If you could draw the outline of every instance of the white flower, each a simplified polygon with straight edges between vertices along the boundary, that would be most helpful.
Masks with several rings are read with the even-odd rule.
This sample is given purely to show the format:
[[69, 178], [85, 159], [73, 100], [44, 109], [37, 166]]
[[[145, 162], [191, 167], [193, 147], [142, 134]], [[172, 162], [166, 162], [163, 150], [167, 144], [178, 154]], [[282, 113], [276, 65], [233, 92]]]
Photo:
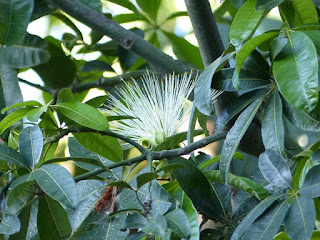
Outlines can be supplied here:
[[[192, 108], [192, 104], [189, 104], [187, 99], [195, 86], [197, 78], [193, 81], [191, 73], [188, 77], [187, 73], [180, 75], [166, 75], [164, 80], [159, 80], [153, 75], [146, 73], [143, 77], [141, 86], [134, 80], [130, 83], [125, 82], [124, 88], [119, 88], [117, 94], [120, 100], [110, 94], [108, 100], [109, 108], [106, 113], [112, 116], [130, 116], [134, 118], [130, 119], [125, 119], [118, 121], [110, 121], [110, 129], [116, 131], [120, 134], [127, 136], [139, 143], [146, 148], [152, 148], [160, 144], [167, 138], [177, 133], [178, 129], [187, 120]], [[123, 147], [129, 147], [128, 145]]]

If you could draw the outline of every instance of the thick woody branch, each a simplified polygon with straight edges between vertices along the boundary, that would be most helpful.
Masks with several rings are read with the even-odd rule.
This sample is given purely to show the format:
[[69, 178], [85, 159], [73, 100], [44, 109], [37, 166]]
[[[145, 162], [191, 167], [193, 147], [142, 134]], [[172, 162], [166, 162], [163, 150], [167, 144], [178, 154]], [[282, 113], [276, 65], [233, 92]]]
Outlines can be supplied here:
[[124, 48], [129, 50], [145, 59], [152, 67], [158, 71], [165, 72], [170, 72], [174, 71], [180, 73], [188, 70], [188, 68], [161, 51], [151, 44], [132, 32], [125, 29], [118, 24], [99, 13], [88, 7], [79, 1], [75, 0], [51, 0], [52, 3], [65, 12], [79, 21], [85, 24], [95, 30], [111, 38], [118, 44]]

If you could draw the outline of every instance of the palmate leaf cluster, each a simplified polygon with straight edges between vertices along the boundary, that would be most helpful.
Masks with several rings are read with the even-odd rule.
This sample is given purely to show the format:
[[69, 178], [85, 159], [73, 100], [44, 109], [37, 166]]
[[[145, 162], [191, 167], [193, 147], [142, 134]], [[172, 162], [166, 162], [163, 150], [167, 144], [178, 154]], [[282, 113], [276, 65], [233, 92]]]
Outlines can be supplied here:
[[[212, 12], [207, 1], [185, 0], [186, 6], [201, 6], [188, 12], [175, 10], [174, 1], [164, 0], [77, 0], [0, 0], [0, 141], [0, 211], [0, 239], [218, 239], [319, 239], [320, 201], [319, 131], [320, 127], [318, 64], [320, 36], [319, 1], [305, 0], [240, 0], [210, 1], [222, 35], [228, 30], [227, 49], [220, 49], [217, 43], [215, 54], [206, 51], [205, 42], [216, 42], [209, 35], [200, 34], [212, 31], [203, 19]], [[111, 93], [124, 81], [140, 78], [146, 70], [160, 77], [165, 73], [199, 71], [199, 77], [194, 91], [193, 108], [188, 131], [171, 136], [152, 150], [145, 149], [131, 139], [110, 130], [108, 123], [132, 116], [106, 116], [102, 109], [109, 95], [100, 96], [84, 100], [90, 88], [98, 88]], [[50, 35], [44, 38], [26, 32], [29, 24], [43, 16], [72, 30], [61, 34], [61, 40]], [[190, 18], [199, 44], [199, 48], [175, 33], [176, 20]], [[23, 82], [43, 91], [45, 105], [36, 100], [24, 101], [18, 82]], [[182, 156], [219, 139], [221, 148], [215, 157], [202, 153], [188, 158]], [[28, 69], [35, 71], [43, 81], [43, 86], [18, 78], [18, 74]], [[261, 27], [268, 18], [268, 13], [278, 9], [280, 17], [278, 24], [264, 32]], [[128, 142], [141, 153], [132, 158], [122, 148], [118, 140]], [[303, 149], [298, 144], [296, 132], [308, 135], [313, 142]], [[225, 91], [216, 103], [212, 102], [212, 88]], [[215, 119], [215, 133], [210, 135], [206, 125], [207, 119]], [[126, 9], [126, 13], [110, 13], [110, 3]], [[82, 22], [91, 28], [88, 41], [77, 21]], [[87, 61], [78, 57], [90, 53], [100, 53], [94, 60]], [[76, 170], [71, 174], [62, 163], [72, 161]], [[167, 46], [171, 47], [176, 60], [163, 53]], [[221, 56], [207, 65], [205, 59], [222, 52]], [[204, 133], [205, 137], [198, 141], [194, 137]], [[194, 130], [197, 120], [202, 129]], [[61, 153], [67, 144], [68, 155]], [[126, 31], [122, 26], [136, 26]], [[186, 147], [178, 144], [187, 139]], [[200, 213], [204, 222], [197, 222]], [[103, 35], [111, 37], [104, 42]], [[211, 225], [204, 224], [211, 219]]]

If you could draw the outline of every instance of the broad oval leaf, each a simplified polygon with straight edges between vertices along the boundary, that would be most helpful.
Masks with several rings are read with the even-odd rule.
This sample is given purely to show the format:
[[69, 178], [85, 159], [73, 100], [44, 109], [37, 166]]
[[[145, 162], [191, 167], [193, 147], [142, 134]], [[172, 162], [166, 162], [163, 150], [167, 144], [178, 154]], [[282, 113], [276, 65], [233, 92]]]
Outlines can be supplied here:
[[15, 233], [20, 231], [20, 222], [18, 217], [14, 215], [8, 214], [3, 214], [1, 219], [0, 226], [0, 234], [6, 235], [10, 235]]
[[320, 196], [320, 174], [319, 176], [320, 170], [320, 165], [319, 165], [312, 167], [307, 174], [306, 179], [305, 177], [304, 183], [300, 190], [299, 191], [303, 196], [311, 198], [316, 198]]
[[154, 179], [156, 179], [159, 175], [155, 173], [151, 172], [146, 172], [148, 173], [143, 173], [137, 176], [136, 178], [137, 184], [137, 188], [139, 188], [143, 185], [153, 180]]
[[34, 125], [36, 126], [24, 128], [20, 133], [18, 138], [20, 154], [24, 157], [30, 167], [33, 168], [36, 166], [40, 159], [42, 153], [43, 145], [43, 135], [41, 130], [38, 125]]
[[141, 229], [143, 232], [150, 233], [154, 235], [161, 236], [159, 237], [164, 237], [167, 229], [167, 224], [164, 217], [160, 214], [156, 214], [152, 220], [145, 226], [142, 228]]
[[62, 102], [55, 105], [54, 108], [55, 108], [64, 115], [68, 118], [74, 121], [83, 126], [100, 131], [104, 131], [108, 129], [108, 123], [107, 119], [100, 111], [89, 105], [82, 103], [74, 101], [71, 101], [67, 102]]
[[148, 221], [145, 217], [140, 214], [136, 213], [130, 213], [126, 219], [125, 222], [124, 228], [132, 229], [136, 229], [144, 227], [147, 223], [148, 225]]
[[41, 78], [47, 87], [54, 89], [58, 89], [66, 87], [69, 87], [72, 83], [74, 79], [76, 72], [76, 67], [73, 61], [66, 55], [61, 46], [61, 41], [57, 40], [52, 37], [45, 38], [48, 45], [48, 50], [50, 54], [50, 60], [40, 65], [33, 67], [33, 68]]
[[235, 17], [232, 22], [230, 29], [229, 35], [230, 41], [234, 46], [237, 46], [249, 37], [251, 34], [256, 28], [262, 17], [264, 12], [261, 10], [257, 11], [256, 12], [255, 7], [257, 0], [247, 0], [241, 7], [238, 11]]
[[8, 47], [0, 47], [0, 64], [3, 65], [14, 68], [25, 68], [34, 66], [48, 61], [50, 57], [49, 53], [46, 50], [47, 45], [45, 41], [39, 37], [34, 35], [26, 34], [20, 42]]
[[243, 239], [253, 239], [266, 240], [273, 239], [274, 236], [278, 231], [286, 215], [289, 208], [289, 199], [280, 202], [273, 205], [266, 210], [250, 227], [246, 232], [243, 237]]
[[296, 17], [297, 19], [298, 17], [302, 24], [315, 23], [319, 22], [318, 21], [318, 16], [316, 8], [312, 0], [295, 0], [291, 2], [295, 10]]
[[57, 99], [57, 103], [67, 102], [74, 101], [74, 97], [72, 91], [70, 89], [66, 88], [65, 88], [61, 90], [58, 95]]
[[[288, 102], [295, 107], [301, 110], [310, 111], [314, 109], [318, 102], [318, 62], [317, 53], [314, 44], [306, 34], [302, 32], [288, 32], [287, 37], [288, 37], [288, 41], [275, 58], [273, 62], [273, 73], [278, 86], [281, 93]], [[284, 69], [289, 69], [289, 71], [284, 71]], [[303, 43], [303, 47], [301, 47], [301, 43]]]
[[169, 161], [171, 162], [184, 164], [185, 167], [174, 171], [174, 175], [183, 190], [192, 201], [195, 206], [199, 208], [202, 214], [206, 214], [207, 217], [211, 219], [223, 219], [226, 215], [221, 200], [214, 189], [213, 185], [209, 182], [202, 172], [195, 166], [185, 159], [180, 157], [181, 158], [175, 158]]
[[220, 172], [221, 176], [225, 183], [227, 183], [227, 175], [232, 158], [236, 151], [239, 145], [242, 138], [247, 130], [258, 110], [263, 100], [263, 95], [253, 102], [241, 113], [233, 126], [228, 133], [224, 142], [221, 154], [221, 159], [219, 165]]
[[[38, 206], [37, 223], [37, 228], [39, 236], [39, 239], [62, 239], [60, 238], [67, 237], [72, 232], [71, 228], [67, 214], [63, 207], [60, 204], [60, 203], [53, 199], [48, 196], [43, 196], [45, 197], [40, 198]], [[47, 235], [50, 234], [50, 238]]]
[[30, 186], [35, 184], [32, 177], [32, 173], [30, 173], [22, 176], [16, 179], [11, 183], [9, 188], [8, 191], [6, 202], [9, 207], [17, 201], [19, 201], [21, 196], [26, 194], [30, 190]]
[[232, 235], [231, 240], [238, 240], [245, 232], [245, 231], [251, 227], [253, 222], [260, 217], [263, 212], [277, 200], [283, 196], [284, 195], [272, 195], [266, 198], [250, 211], [246, 216], [240, 223]]
[[259, 0], [256, 2], [255, 9], [256, 10], [263, 10], [268, 11], [275, 7], [279, 5], [284, 1], [282, 0]]
[[187, 239], [190, 237], [190, 227], [187, 216], [186, 215], [184, 211], [180, 209], [176, 209], [172, 211], [171, 211], [164, 216], [167, 222], [168, 228], [178, 235], [179, 237]]
[[0, 160], [7, 161], [5, 162], [11, 163], [24, 168], [28, 168], [28, 164], [26, 160], [27, 159], [24, 159], [22, 155], [21, 155], [17, 152], [11, 148], [3, 144], [0, 144]]
[[55, 164], [48, 164], [42, 166], [33, 173], [34, 178], [42, 190], [48, 195], [52, 198], [60, 202], [68, 207], [75, 207], [78, 201], [77, 194], [76, 186], [74, 180], [68, 171], [63, 167], [59, 165]]
[[0, 2], [0, 43], [8, 46], [14, 44], [19, 41], [20, 41], [24, 34], [26, 33], [27, 27], [30, 21], [33, 10], [34, 4], [34, 0], [5, 0]]
[[109, 136], [104, 136], [97, 133], [73, 133], [73, 134], [80, 144], [84, 147], [92, 152], [93, 152], [114, 162], [118, 162], [122, 160], [123, 151], [122, 150], [121, 146], [116, 138]]
[[287, 215], [284, 222], [284, 228], [286, 233], [287, 233], [291, 240], [310, 239], [315, 225], [316, 215], [314, 203], [313, 199], [308, 198], [301, 196], [297, 196], [294, 200], [290, 207]]
[[204, 114], [209, 116], [213, 114], [214, 110], [213, 107], [213, 103], [211, 93], [211, 86], [212, 78], [218, 68], [235, 53], [230, 53], [222, 57], [220, 57], [213, 62], [209, 65], [206, 68], [202, 73], [199, 78], [196, 84], [194, 91], [194, 103], [199, 111]]
[[269, 99], [266, 105], [262, 115], [262, 122], [261, 126], [262, 138], [265, 149], [271, 149], [277, 152], [281, 155], [285, 153], [284, 150], [284, 129], [282, 117], [282, 102], [277, 90], [275, 90]]
[[289, 166], [285, 159], [280, 155], [276, 152], [270, 149], [267, 149], [264, 153], [260, 154], [259, 159], [259, 170], [260, 168], [262, 174], [267, 181], [273, 185], [278, 187], [285, 188], [292, 188], [292, 174]]

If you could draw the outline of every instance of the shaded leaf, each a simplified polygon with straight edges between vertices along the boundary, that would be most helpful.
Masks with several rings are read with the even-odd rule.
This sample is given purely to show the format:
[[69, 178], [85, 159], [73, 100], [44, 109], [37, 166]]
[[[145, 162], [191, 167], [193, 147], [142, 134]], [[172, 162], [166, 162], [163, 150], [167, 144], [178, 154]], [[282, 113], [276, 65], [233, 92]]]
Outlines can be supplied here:
[[214, 111], [212, 98], [211, 95], [211, 86], [212, 78], [218, 68], [235, 53], [230, 53], [222, 57], [220, 57], [217, 59], [212, 63], [206, 67], [206, 68], [199, 77], [194, 90], [194, 103], [198, 110], [202, 113], [209, 116], [213, 114]]
[[149, 172], [145, 173], [143, 173], [137, 176], [136, 180], [137, 182], [137, 188], [139, 188], [143, 185], [153, 180], [154, 179], [156, 179], [159, 175], [155, 173]]
[[0, 1], [0, 42], [1, 44], [9, 46], [16, 43], [21, 40], [25, 33], [26, 33], [27, 27], [30, 21], [33, 9], [34, 4], [34, 0], [23, 0], [25, 1], [17, 0], [11, 0], [7, 1]]
[[144, 227], [147, 223], [148, 225], [148, 221], [145, 217], [140, 214], [136, 213], [130, 213], [126, 219], [125, 222], [124, 228], [132, 229], [136, 229]]
[[33, 181], [32, 174], [26, 174], [14, 180], [11, 184], [8, 190], [7, 199], [6, 197], [6, 202], [9, 207], [19, 200], [21, 196], [26, 195], [30, 190], [30, 186], [34, 185], [36, 183]]
[[287, 233], [291, 240], [311, 239], [312, 232], [314, 228], [316, 217], [315, 209], [313, 200], [302, 196], [297, 196], [294, 200], [290, 207], [287, 215], [284, 222], [284, 228], [286, 233]]
[[269, 99], [266, 105], [262, 115], [262, 122], [261, 126], [262, 138], [265, 149], [271, 149], [277, 152], [282, 155], [284, 154], [284, 129], [282, 117], [282, 102], [277, 90], [275, 90]]
[[224, 142], [221, 154], [221, 158], [219, 166], [220, 171], [222, 179], [227, 183], [227, 178], [231, 161], [234, 154], [239, 145], [241, 140], [252, 121], [258, 110], [263, 100], [263, 96], [261, 96], [252, 103], [240, 114], [235, 123], [228, 133]]
[[318, 15], [315, 7], [312, 1], [313, 0], [295, 0], [291, 2], [295, 10], [296, 18], [298, 17], [302, 24], [315, 23], [319, 22], [318, 21]]
[[313, 167], [308, 171], [308, 172], [303, 185], [299, 191], [303, 196], [311, 198], [315, 198], [320, 196], [320, 174], [319, 176], [320, 166], [318, 165]]
[[17, 43], [11, 46], [5, 47], [0, 47], [0, 64], [3, 65], [14, 68], [25, 68], [34, 66], [48, 61], [50, 57], [49, 53], [46, 51], [47, 45], [45, 41], [39, 37], [35, 35], [26, 34], [19, 43]]
[[62, 238], [68, 236], [71, 232], [71, 227], [68, 218], [67, 214], [63, 208], [58, 202], [47, 196], [43, 196], [45, 197], [40, 198], [38, 207], [37, 224], [39, 238], [42, 239], [54, 240]]
[[[276, 57], [273, 62], [273, 73], [279, 89], [283, 96], [290, 104], [299, 109], [302, 110], [310, 111], [316, 107], [318, 100], [318, 63], [316, 50], [313, 43], [307, 35], [302, 32], [289, 32], [287, 35], [289, 40]], [[301, 42], [303, 42], [303, 48], [300, 47]], [[283, 71], [283, 69], [290, 69], [290, 71]]]
[[196, 207], [198, 207], [201, 213], [207, 215], [205, 216], [211, 219], [222, 219], [226, 214], [224, 211], [222, 203], [213, 186], [207, 179], [204, 175], [197, 167], [193, 165], [187, 159], [181, 158], [175, 158], [171, 160], [171, 162], [184, 164], [185, 166], [184, 168], [175, 170], [174, 175], [183, 190], [192, 201]]
[[0, 234], [10, 235], [15, 233], [19, 231], [20, 229], [20, 222], [18, 217], [14, 215], [8, 214], [3, 214], [1, 219], [0, 226]]
[[292, 174], [289, 166], [285, 159], [278, 153], [273, 150], [269, 149], [267, 149], [264, 153], [260, 154], [259, 159], [259, 167], [264, 178], [270, 183], [275, 186], [283, 188], [292, 188]]
[[186, 215], [184, 211], [180, 209], [176, 209], [172, 211], [171, 211], [164, 216], [167, 223], [169, 229], [180, 237], [183, 238], [189, 238], [190, 236], [190, 227], [187, 216]]
[[259, 0], [256, 2], [255, 9], [256, 10], [263, 10], [268, 11], [275, 7], [279, 5], [284, 1], [282, 0]]
[[63, 167], [59, 165], [55, 164], [48, 164], [42, 166], [33, 173], [34, 178], [42, 190], [48, 195], [52, 198], [60, 202], [68, 207], [75, 207], [78, 201], [76, 188], [74, 180], [68, 171]]
[[143, 231], [147, 233], [152, 233], [150, 234], [156, 235], [162, 237], [164, 237], [167, 227], [167, 225], [165, 219], [161, 214], [158, 214], [154, 216], [154, 217], [147, 225], [140, 229]]
[[275, 201], [283, 196], [284, 195], [272, 195], [266, 198], [262, 201], [247, 214], [245, 218], [241, 221], [232, 235], [231, 240], [238, 240], [244, 233], [246, 231], [251, 227], [253, 222], [260, 217], [267, 208], [272, 205]]
[[18, 142], [19, 140], [19, 147], [20, 153], [28, 163], [28, 165], [32, 168], [34, 168], [38, 163], [40, 159], [42, 153], [43, 145], [43, 135], [41, 130], [38, 125], [36, 125], [32, 127], [25, 128], [20, 132]]
[[270, 207], [252, 224], [243, 237], [245, 239], [261, 239], [259, 240], [265, 239], [263, 240], [273, 239], [274, 236], [278, 231], [284, 219], [289, 208], [289, 203], [288, 199], [285, 200], [275, 204]]
[[5, 161], [9, 163], [11, 163], [21, 167], [28, 168], [28, 164], [26, 160], [27, 159], [24, 159], [22, 155], [21, 155], [17, 152], [11, 148], [3, 144], [0, 144], [0, 160]]

